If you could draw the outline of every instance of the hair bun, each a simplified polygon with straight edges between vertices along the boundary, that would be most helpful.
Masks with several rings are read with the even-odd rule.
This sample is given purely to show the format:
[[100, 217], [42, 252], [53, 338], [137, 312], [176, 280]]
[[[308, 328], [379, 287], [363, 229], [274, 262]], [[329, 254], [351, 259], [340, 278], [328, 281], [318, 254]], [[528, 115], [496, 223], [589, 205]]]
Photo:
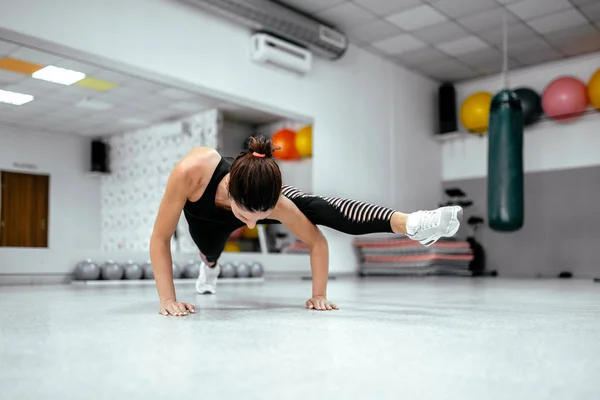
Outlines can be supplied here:
[[253, 136], [249, 138], [248, 147], [248, 152], [251, 153], [257, 152], [255, 153], [263, 154], [267, 157], [272, 157], [274, 150], [272, 140], [261, 135], [256, 135], [258, 136]]

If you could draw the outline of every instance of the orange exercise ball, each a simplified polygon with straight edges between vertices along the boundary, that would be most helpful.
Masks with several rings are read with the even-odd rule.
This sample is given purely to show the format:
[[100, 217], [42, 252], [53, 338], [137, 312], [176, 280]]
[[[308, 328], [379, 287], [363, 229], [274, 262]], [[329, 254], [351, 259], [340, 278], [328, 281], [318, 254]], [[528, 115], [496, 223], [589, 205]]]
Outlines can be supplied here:
[[589, 99], [594, 108], [600, 110], [600, 67], [591, 77], [589, 81], [587, 86], [588, 94]]
[[289, 129], [281, 129], [274, 134], [271, 138], [274, 146], [279, 149], [274, 151], [274, 157], [281, 160], [293, 160], [299, 158], [300, 156], [295, 144], [296, 134], [295, 132]]
[[296, 147], [301, 157], [312, 157], [312, 126], [308, 125], [298, 130], [295, 140]]

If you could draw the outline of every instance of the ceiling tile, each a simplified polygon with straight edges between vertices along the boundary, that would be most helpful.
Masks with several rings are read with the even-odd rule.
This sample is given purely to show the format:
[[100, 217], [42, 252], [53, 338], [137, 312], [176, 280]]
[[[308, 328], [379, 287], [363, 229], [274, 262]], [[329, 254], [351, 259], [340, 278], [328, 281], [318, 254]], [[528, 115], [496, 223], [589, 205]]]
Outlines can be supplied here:
[[586, 24], [557, 31], [545, 35], [545, 39], [549, 42], [556, 45], [567, 45], [576, 43], [577, 41], [589, 39], [590, 40], [600, 40], [600, 32], [587, 22]]
[[470, 35], [471, 34], [454, 22], [450, 21], [449, 21], [420, 29], [413, 32], [414, 36], [428, 43], [435, 44], [446, 41], [462, 38]]
[[596, 2], [596, 3], [589, 4], [581, 7], [580, 9], [583, 14], [592, 21], [596, 23], [600, 23], [600, 2]]
[[396, 13], [422, 4], [419, 0], [354, 0], [354, 2], [376, 14], [380, 16], [387, 16], [393, 13]]
[[542, 17], [528, 21], [528, 23], [532, 28], [540, 33], [545, 34], [576, 26], [585, 24], [587, 21], [576, 9], [572, 9], [566, 11]]
[[497, 63], [502, 64], [503, 60], [502, 54], [499, 50], [491, 48], [486, 49], [467, 53], [460, 56], [460, 60], [465, 63], [471, 66], [476, 67], [480, 65], [486, 65], [492, 63]]
[[[503, 72], [503, 63], [494, 62], [482, 63], [473, 68], [485, 74], [497, 74]], [[513, 70], [522, 66], [522, 64], [515, 60], [509, 59], [509, 70]]]
[[374, 14], [360, 7], [353, 3], [348, 3], [341, 4], [320, 12], [316, 16], [319, 18], [329, 22], [334, 25], [346, 30], [349, 30], [364, 24], [377, 18]]
[[452, 18], [458, 18], [474, 14], [498, 7], [498, 3], [494, 0], [463, 0], [459, 1], [453, 0], [441, 0], [434, 3], [433, 7]]
[[389, 54], [400, 54], [408, 51], [415, 50], [419, 48], [427, 46], [427, 44], [412, 36], [408, 34], [403, 34], [398, 36], [373, 43], [373, 47], [375, 47]]
[[510, 5], [506, 7], [521, 19], [524, 20], [529, 20], [540, 16], [549, 14], [558, 11], [569, 9], [572, 7], [568, 0], [528, 0]]
[[161, 97], [162, 96], [172, 99], [183, 100], [187, 100], [192, 98], [195, 97], [195, 94], [185, 91], [173, 88], [168, 88], [158, 93]]
[[477, 76], [478, 72], [452, 59], [450, 59], [437, 63], [433, 63], [420, 67], [418, 71], [422, 71], [426, 75], [434, 79], [441, 81], [458, 81], [473, 78]]
[[30, 78], [32, 79], [27, 79], [6, 87], [7, 90], [9, 90], [32, 95], [36, 96], [45, 95], [64, 88], [62, 85], [52, 83], [42, 80], [36, 79]]
[[388, 16], [387, 20], [398, 26], [405, 31], [414, 31], [424, 27], [434, 25], [446, 21], [447, 17], [431, 7], [427, 5], [416, 7], [399, 13]]
[[598, 1], [596, 0], [570, 0], [571, 3], [577, 6], [581, 6], [590, 4], [595, 3]]
[[401, 29], [383, 20], [375, 20], [377, 21], [370, 22], [356, 29], [351, 30], [347, 32], [350, 37], [361, 43], [369, 43], [389, 38], [403, 33]]
[[4, 86], [18, 82], [27, 79], [31, 79], [26, 75], [0, 69], [0, 89]]
[[491, 46], [479, 38], [474, 36], [467, 37], [452, 41], [443, 43], [436, 45], [437, 48], [443, 51], [448, 54], [456, 56], [467, 53], [471, 52], [485, 49]]
[[[519, 23], [508, 27], [508, 46], [510, 47], [516, 42], [533, 38], [538, 36], [538, 33], [537, 33], [527, 25]], [[494, 45], [502, 45], [503, 41], [503, 28], [477, 33], [481, 38]]]
[[516, 3], [525, 1], [527, 0], [497, 0], [499, 3], [504, 5]]
[[49, 65], [56, 61], [60, 59], [60, 57], [54, 55], [31, 49], [22, 47], [10, 54], [12, 58], [20, 59], [20, 60], [42, 65]]
[[495, 9], [484, 11], [484, 12], [461, 18], [457, 21], [462, 25], [474, 32], [479, 32], [503, 27], [505, 15], [508, 24], [513, 25], [519, 21], [517, 17], [503, 8], [495, 8]]
[[517, 60], [526, 65], [531, 65], [555, 60], [560, 59], [565, 57], [557, 50], [550, 48], [546, 48], [548, 49], [543, 49], [524, 53], [520, 55], [514, 56]]
[[443, 60], [447, 60], [449, 55], [433, 47], [426, 47], [419, 49], [415, 50], [404, 53], [396, 57], [402, 64], [412, 67], [428, 63], [437, 62]]
[[0, 57], [8, 56], [19, 48], [17, 45], [11, 43], [5, 42], [0, 40]]
[[137, 89], [142, 93], [153, 93], [161, 91], [168, 88], [164, 85], [157, 83], [135, 78], [131, 78], [124, 86]]
[[540, 37], [534, 37], [518, 41], [509, 45], [507, 51], [510, 57], [521, 54], [534, 52], [539, 50], [543, 50], [551, 48], [549, 44]]
[[52, 63], [54, 65], [63, 68], [85, 73], [87, 77], [88, 76], [94, 77], [94, 73], [99, 72], [102, 68], [88, 64], [85, 64], [77, 61], [65, 59], [60, 59]]
[[557, 44], [556, 47], [564, 53], [570, 56], [574, 56], [593, 52], [600, 51], [600, 35], [593, 37], [589, 37], [578, 39], [573, 39], [572, 42], [566, 42], [563, 44]]
[[100, 79], [120, 85], [124, 85], [128, 83], [132, 78], [127, 74], [114, 72], [110, 70], [101, 70], [94, 73], [94, 78]]
[[281, 0], [281, 2], [308, 13], [313, 13], [327, 9], [345, 2], [347, 0]]

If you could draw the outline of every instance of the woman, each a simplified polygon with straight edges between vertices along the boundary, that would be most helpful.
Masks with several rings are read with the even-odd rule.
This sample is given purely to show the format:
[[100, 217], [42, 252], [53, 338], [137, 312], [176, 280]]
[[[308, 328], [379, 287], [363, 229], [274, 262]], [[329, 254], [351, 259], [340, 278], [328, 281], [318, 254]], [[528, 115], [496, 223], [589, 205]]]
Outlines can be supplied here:
[[312, 296], [306, 303], [307, 308], [319, 310], [339, 309], [326, 298], [328, 271], [328, 243], [316, 225], [323, 225], [348, 234], [356, 235], [379, 232], [402, 233], [428, 247], [442, 237], [453, 236], [458, 231], [462, 212], [461, 207], [444, 207], [431, 211], [421, 211], [405, 214], [387, 208], [346, 199], [308, 195], [292, 187], [283, 185], [280, 169], [273, 157], [273, 145], [270, 139], [252, 137], [247, 150], [243, 152], [234, 160], [222, 158], [216, 150], [204, 147], [195, 148], [175, 166], [169, 178], [158, 212], [150, 244], [150, 254], [160, 301], [159, 313], [163, 315], [183, 316], [195, 311], [191, 304], [177, 301], [172, 276], [171, 239], [183, 209], [192, 238], [199, 249], [203, 261], [196, 285], [197, 292], [214, 294], [219, 273], [218, 260], [231, 233], [244, 225], [254, 228], [257, 223], [282, 223], [297, 237], [309, 246], [312, 275]]

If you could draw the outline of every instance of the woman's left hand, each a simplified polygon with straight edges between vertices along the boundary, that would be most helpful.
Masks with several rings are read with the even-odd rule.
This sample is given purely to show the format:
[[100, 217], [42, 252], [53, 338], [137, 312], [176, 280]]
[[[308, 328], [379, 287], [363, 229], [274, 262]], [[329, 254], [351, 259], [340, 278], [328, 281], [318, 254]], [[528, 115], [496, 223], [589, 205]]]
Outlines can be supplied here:
[[306, 301], [306, 306], [308, 309], [325, 310], [338, 310], [339, 308], [338, 306], [329, 301], [324, 297], [314, 297]]

